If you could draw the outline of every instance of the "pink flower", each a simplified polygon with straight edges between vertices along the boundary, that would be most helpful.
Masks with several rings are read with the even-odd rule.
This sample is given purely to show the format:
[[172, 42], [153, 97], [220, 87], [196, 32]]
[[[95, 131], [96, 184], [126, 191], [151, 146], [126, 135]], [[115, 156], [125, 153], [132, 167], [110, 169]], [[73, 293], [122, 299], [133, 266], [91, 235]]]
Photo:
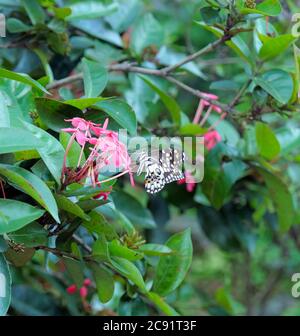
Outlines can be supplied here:
[[88, 290], [87, 287], [84, 286], [80, 288], [79, 293], [82, 298], [86, 298], [88, 294]]
[[221, 136], [220, 135], [217, 131], [213, 130], [215, 131], [210, 131], [204, 135], [204, 141], [205, 147], [209, 150], [210, 150], [215, 147], [216, 144], [222, 140]]
[[203, 91], [202, 95], [206, 98], [213, 100], [218, 100], [219, 97], [216, 95], [209, 93], [204, 93]]
[[71, 285], [66, 289], [67, 293], [71, 295], [75, 293], [76, 293], [77, 289], [76, 285], [74, 284]]
[[[99, 182], [98, 179], [99, 172], [106, 166], [111, 165], [120, 170], [124, 171], [108, 180], [114, 179], [126, 173], [129, 173], [131, 184], [134, 186], [133, 176], [130, 168], [131, 160], [125, 145], [119, 141], [118, 133], [107, 129], [109, 120], [107, 117], [102, 127], [98, 124], [79, 118], [74, 118], [69, 120], [74, 128], [67, 128], [62, 130], [71, 133], [73, 133], [66, 150], [62, 172], [62, 182], [66, 185], [75, 182], [79, 183], [87, 177], [90, 177], [93, 186], [98, 185], [104, 181]], [[66, 168], [66, 157], [75, 138], [81, 147], [81, 152], [78, 161], [76, 172]], [[85, 163], [80, 167], [81, 159], [82, 161], [83, 152], [86, 146], [90, 146], [90, 153]]]
[[[196, 111], [193, 121], [194, 124], [198, 124], [198, 122], [200, 126], [203, 126], [206, 122], [208, 118], [212, 111], [215, 111], [222, 116], [220, 117], [221, 121], [226, 116], [226, 112], [222, 114], [222, 110], [220, 107], [205, 99], [200, 99], [199, 105]], [[213, 100], [217, 100], [218, 96], [212, 94], [206, 93], [202, 93], [203, 96], [208, 99]], [[207, 109], [203, 117], [201, 119], [203, 111], [207, 106]], [[212, 128], [215, 126], [211, 126]]]
[[83, 285], [86, 286], [90, 286], [92, 283], [91, 279], [88, 278], [84, 280]]
[[85, 119], [77, 117], [76, 117], [72, 119], [64, 120], [71, 122], [71, 123], [74, 128], [65, 128], [61, 130], [63, 131], [75, 134], [75, 137], [78, 143], [82, 146], [84, 146], [91, 138], [92, 140], [92, 135], [91, 131], [95, 132], [100, 124], [96, 124], [90, 121], [86, 121]]
[[185, 171], [185, 178], [181, 179], [182, 180], [177, 181], [177, 184], [182, 184], [186, 183], [186, 190], [189, 192], [193, 192], [196, 186], [196, 183], [193, 176], [192, 175], [189, 171]]

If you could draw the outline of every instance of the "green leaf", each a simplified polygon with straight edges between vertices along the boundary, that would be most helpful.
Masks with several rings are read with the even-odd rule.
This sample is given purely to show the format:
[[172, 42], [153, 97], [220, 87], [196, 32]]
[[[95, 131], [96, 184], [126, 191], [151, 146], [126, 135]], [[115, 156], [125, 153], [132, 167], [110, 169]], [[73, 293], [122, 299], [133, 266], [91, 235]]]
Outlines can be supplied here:
[[64, 103], [77, 108], [81, 110], [83, 110], [99, 102], [104, 101], [109, 99], [110, 98], [96, 97], [94, 98], [89, 98], [71, 99], [64, 102]]
[[[98, 239], [93, 243], [92, 248], [92, 254], [95, 259], [101, 261], [110, 261], [110, 257], [108, 247], [108, 243], [106, 237], [102, 234], [100, 234]], [[93, 231], [89, 231], [90, 233]]]
[[293, 80], [290, 74], [285, 71], [279, 69], [275, 69], [266, 72], [260, 76], [254, 79], [254, 83], [259, 86], [272, 96], [282, 104], [287, 104], [291, 98], [293, 93], [293, 86], [294, 88]]
[[259, 14], [267, 16], [276, 16], [280, 14], [281, 12], [281, 5], [279, 0], [266, 0], [261, 3], [257, 4], [255, 9], [253, 9], [245, 7], [241, 9], [241, 13], [244, 14]]
[[74, 282], [78, 288], [81, 288], [83, 284], [84, 280], [83, 267], [82, 263], [79, 261], [77, 261], [68, 257], [62, 257], [63, 261], [66, 267], [67, 271]]
[[9, 128], [11, 126], [10, 115], [8, 107], [9, 103], [8, 104], [9, 98], [4, 91], [2, 92], [0, 92], [0, 103], [2, 108], [0, 112], [0, 127], [7, 127]]
[[61, 210], [63, 210], [87, 221], [91, 220], [90, 219], [90, 217], [86, 214], [84, 212], [79, 206], [66, 197], [62, 195], [57, 194], [55, 197], [58, 207]]
[[7, 312], [10, 305], [11, 297], [11, 286], [12, 282], [10, 273], [8, 265], [3, 254], [1, 252], [0, 254], [0, 316], [5, 316]]
[[72, 4], [73, 5], [68, 6], [72, 11], [71, 16], [70, 14], [67, 18], [68, 21], [72, 20], [85, 19], [91, 19], [98, 18], [109, 15], [110, 14], [114, 12], [118, 9], [118, 5], [117, 3], [113, 3], [106, 5], [102, 4], [97, 1], [83, 1], [85, 2], [80, 2]]
[[148, 77], [143, 76], [139, 76], [159, 95], [159, 96], [162, 101], [166, 107], [169, 111], [171, 115], [173, 122], [178, 125], [180, 124], [181, 114], [181, 110], [175, 99], [168, 95], [156, 85], [156, 83]]
[[129, 105], [125, 102], [122, 100], [117, 99], [113, 100], [106, 100], [98, 102], [95, 105], [97, 108], [102, 110], [105, 112], [112, 118], [121, 126], [125, 129], [127, 129], [130, 134], [132, 135], [136, 135], [137, 123], [136, 117], [135, 113]]
[[61, 172], [65, 152], [63, 147], [59, 141], [55, 138], [45, 131], [37, 127], [26, 122], [23, 122], [24, 126], [31, 132], [35, 135], [37, 139], [41, 141], [42, 146], [38, 147], [37, 149], [42, 159], [48, 168], [55, 180], [60, 186]]
[[20, 20], [15, 18], [8, 18], [7, 21], [7, 30], [11, 33], [20, 33], [29, 31], [32, 27], [24, 23]]
[[[69, 166], [74, 168], [77, 167], [78, 162], [81, 152], [81, 148], [79, 144], [75, 141], [74, 140], [68, 151], [67, 159]], [[65, 132], [61, 132], [59, 136], [60, 141], [66, 151], [67, 147], [71, 137], [72, 136]], [[86, 160], [83, 152], [80, 163], [82, 166]]]
[[155, 19], [151, 13], [148, 13], [141, 17], [138, 21], [134, 26], [131, 36], [130, 43], [131, 48], [136, 54], [140, 55], [146, 47], [154, 45], [158, 47], [162, 45], [164, 37], [164, 32], [159, 22]]
[[88, 60], [89, 59], [84, 58], [82, 61], [83, 69], [83, 76], [85, 96], [90, 98], [91, 97], [98, 97], [106, 87], [108, 80], [108, 74], [107, 69], [103, 67], [100, 63]]
[[205, 134], [207, 130], [199, 125], [197, 124], [189, 123], [182, 126], [179, 131], [181, 135], [201, 135]]
[[17, 267], [22, 267], [33, 258], [34, 255], [36, 250], [33, 248], [29, 248], [25, 247], [23, 250], [25, 251], [15, 251], [15, 250], [11, 248], [9, 249], [5, 252], [5, 256], [8, 262], [12, 264]]
[[271, 160], [278, 156], [280, 152], [280, 145], [276, 137], [276, 136], [272, 130], [267, 124], [259, 122], [257, 122], [256, 125], [256, 140], [260, 155], [261, 155], [265, 158]]
[[51, 214], [54, 219], [59, 223], [58, 210], [55, 200], [50, 190], [46, 184], [38, 177], [27, 170], [19, 167], [4, 164], [0, 164], [0, 175], [4, 176], [9, 182], [11, 184], [22, 191], [26, 193], [34, 199]]
[[[250, 50], [248, 46], [244, 40], [238, 35], [229, 40], [224, 43], [231, 48], [235, 53], [247, 62], [251, 64], [253, 64], [253, 58]], [[203, 22], [196, 22], [196, 23], [205, 29], [211, 32], [220, 39], [224, 34], [224, 32], [220, 29], [213, 26], [210, 26]]]
[[127, 193], [121, 190], [113, 195], [113, 198], [116, 208], [132, 222], [136, 226], [144, 228], [154, 228], [155, 224], [154, 220], [149, 210], [145, 208], [133, 197]]
[[111, 259], [111, 263], [115, 270], [125, 277], [129, 280], [133, 282], [142, 292], [146, 292], [147, 291], [145, 283], [141, 274], [137, 267], [131, 262], [123, 258], [117, 257], [112, 257]]
[[114, 240], [110, 242], [109, 242], [108, 246], [109, 250], [111, 256], [114, 256], [121, 257], [130, 261], [134, 261], [139, 260], [143, 258], [143, 254], [135, 250], [130, 249], [125, 246], [122, 246], [120, 242], [118, 240]]
[[295, 39], [294, 35], [288, 34], [284, 34], [286, 35], [281, 35], [273, 38], [266, 36], [264, 37], [263, 44], [259, 52], [259, 57], [263, 60], [268, 60], [273, 58], [284, 52], [291, 44]]
[[173, 291], [181, 284], [184, 279], [191, 264], [192, 259], [193, 249], [191, 238], [191, 231], [192, 230], [188, 229], [180, 233], [174, 235], [166, 242], [166, 246], [173, 250], [175, 254], [160, 257], [159, 262], [157, 267], [153, 285], [153, 291], [163, 296], [167, 295]]
[[41, 245], [46, 245], [48, 240], [48, 231], [43, 228], [42, 225], [36, 222], [27, 225], [19, 230], [16, 231], [9, 234], [8, 235], [10, 239], [19, 244], [23, 244], [27, 247], [33, 247]]
[[25, 9], [27, 14], [29, 17], [33, 25], [35, 25], [38, 23], [44, 23], [46, 16], [45, 18], [45, 13], [40, 5], [38, 0], [20, 0], [21, 3]]
[[18, 128], [8, 128], [0, 127], [0, 154], [10, 153], [15, 152], [27, 150], [36, 149], [43, 143], [29, 131]]
[[294, 223], [295, 215], [295, 211], [292, 196], [287, 186], [280, 176], [278, 176], [262, 168], [257, 167], [258, 172], [262, 175], [268, 188], [270, 197], [274, 203], [274, 207], [278, 215], [278, 219], [281, 232], [287, 232]]
[[232, 160], [234, 161], [223, 163], [223, 164], [220, 170], [219, 162], [217, 167], [211, 166], [209, 162], [206, 163], [205, 178], [202, 184], [203, 191], [211, 203], [216, 209], [220, 209], [226, 201], [231, 189], [235, 183], [245, 175], [246, 170], [247, 166], [244, 162], [237, 160]]
[[65, 119], [70, 119], [74, 117], [78, 117], [82, 116], [82, 112], [80, 108], [67, 103], [52, 99], [40, 97], [35, 99], [36, 107], [39, 115], [43, 123], [49, 128], [59, 133], [61, 129], [64, 128], [70, 127], [70, 123], [65, 121]]
[[161, 312], [167, 316], [180, 316], [180, 314], [173, 308], [161, 297], [156, 293], [152, 292], [150, 292], [146, 294], [146, 296]]
[[112, 274], [108, 270], [103, 267], [100, 266], [95, 263], [89, 263], [90, 268], [91, 268], [96, 285], [98, 297], [101, 302], [105, 303], [111, 300], [113, 296], [114, 292], [114, 279]]
[[173, 253], [173, 251], [167, 246], [159, 244], [149, 243], [150, 244], [145, 244], [139, 247], [138, 251], [140, 251], [144, 253], [145, 255], [154, 256], [160, 256], [169, 255]]
[[23, 73], [19, 73], [0, 68], [0, 77], [1, 77], [17, 81], [28, 85], [40, 91], [41, 92], [48, 94], [50, 94], [41, 84], [33, 79], [28, 75]]
[[29, 204], [14, 200], [0, 199], [0, 234], [12, 232], [17, 230], [21, 228], [39, 218], [44, 214], [44, 211], [30, 205]]
[[99, 235], [105, 235], [105, 236], [108, 240], [112, 240], [118, 237], [118, 236], [113, 226], [109, 223], [107, 221], [103, 215], [95, 210], [89, 213], [90, 221], [87, 221], [83, 222], [83, 226], [91, 233], [96, 233]]

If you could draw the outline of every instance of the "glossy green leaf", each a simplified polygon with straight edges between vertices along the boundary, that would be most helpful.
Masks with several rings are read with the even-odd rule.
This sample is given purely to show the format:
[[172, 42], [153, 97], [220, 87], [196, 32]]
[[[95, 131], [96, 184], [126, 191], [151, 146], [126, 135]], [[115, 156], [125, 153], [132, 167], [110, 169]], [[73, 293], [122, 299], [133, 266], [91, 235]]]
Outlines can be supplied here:
[[284, 232], [288, 231], [290, 227], [294, 224], [295, 216], [295, 211], [292, 196], [286, 184], [280, 176], [275, 175], [268, 171], [262, 168], [257, 168], [258, 172], [262, 175], [268, 188], [270, 197], [274, 204], [275, 211], [277, 212], [280, 229], [283, 233]]
[[33, 25], [34, 24], [35, 25], [39, 23], [44, 23], [45, 19], [45, 13], [40, 4], [38, 0], [20, 0], [21, 3], [24, 7], [26, 11], [26, 12], [30, 19]]
[[8, 235], [10, 239], [19, 244], [23, 244], [27, 247], [33, 247], [41, 245], [47, 245], [48, 237], [48, 231], [44, 229], [42, 225], [36, 222], [33, 222], [20, 229], [9, 234]]
[[153, 291], [163, 296], [167, 295], [173, 291], [181, 284], [184, 279], [191, 264], [192, 259], [193, 249], [191, 238], [191, 233], [190, 228], [180, 233], [174, 235], [166, 242], [166, 246], [173, 250], [175, 254], [160, 257], [158, 265], [156, 271], [153, 286]]
[[0, 164], [0, 175], [4, 176], [9, 182], [11, 184], [22, 191], [26, 193], [34, 199], [51, 214], [54, 219], [59, 223], [58, 210], [55, 200], [50, 190], [46, 184], [38, 177], [27, 170], [20, 167], [10, 165]]
[[93, 97], [98, 97], [106, 87], [108, 80], [108, 74], [107, 69], [103, 67], [100, 63], [92, 61], [89, 60], [84, 58], [82, 62], [83, 68], [83, 78], [84, 84], [85, 96], [90, 98]]
[[4, 199], [0, 199], [0, 234], [12, 232], [17, 230], [21, 228], [39, 218], [44, 214], [44, 211], [30, 205], [26, 203], [14, 200]]
[[97, 97], [95, 98], [87, 98], [71, 99], [64, 102], [64, 103], [77, 108], [84, 111], [86, 109], [96, 104], [96, 103], [104, 101], [110, 99], [110, 98]]
[[43, 144], [42, 142], [30, 132], [26, 130], [12, 127], [8, 128], [4, 127], [0, 127], [0, 154], [10, 153], [15, 152], [27, 150], [36, 149]]
[[279, 0], [266, 0], [256, 5], [255, 9], [245, 7], [241, 9], [241, 13], [244, 14], [259, 14], [267, 16], [276, 16], [280, 14], [281, 12], [281, 5]]
[[142, 292], [146, 292], [147, 291], [145, 283], [141, 274], [138, 268], [131, 262], [123, 258], [117, 257], [112, 257], [111, 259], [111, 263], [114, 269], [117, 271], [126, 278], [135, 284]]
[[79, 206], [66, 197], [62, 195], [57, 194], [55, 197], [58, 207], [61, 210], [63, 210], [71, 214], [88, 221], [90, 220], [90, 217], [86, 214], [84, 212]]
[[266, 72], [260, 76], [254, 79], [254, 83], [259, 86], [272, 96], [282, 104], [288, 103], [292, 96], [293, 92], [293, 86], [294, 88], [293, 80], [290, 74], [283, 70], [278, 69], [274, 69]]
[[111, 300], [113, 296], [114, 292], [114, 280], [113, 276], [110, 271], [100, 266], [95, 263], [89, 263], [89, 265], [92, 270], [94, 280], [95, 280], [97, 292], [99, 300], [103, 303], [105, 303]]
[[106, 113], [120, 125], [123, 129], [127, 129], [130, 135], [136, 135], [137, 123], [135, 112], [133, 110], [127, 103], [122, 100], [115, 99], [113, 100], [105, 100], [98, 102], [94, 104], [98, 109], [102, 110]]
[[174, 123], [178, 125], [180, 124], [181, 112], [180, 106], [178, 104], [175, 99], [170, 96], [163, 91], [163, 90], [158, 87], [150, 77], [140, 76], [159, 96], [162, 101], [170, 113], [171, 116]]
[[160, 311], [167, 316], [180, 316], [180, 314], [173, 308], [161, 297], [156, 293], [152, 292], [150, 292], [146, 294], [147, 297]]
[[82, 116], [81, 109], [74, 106], [70, 104], [56, 100], [42, 97], [40, 97], [35, 99], [36, 107], [39, 115], [42, 121], [46, 126], [55, 131], [59, 133], [62, 128], [70, 127], [70, 123], [65, 121], [65, 119], [70, 119], [74, 117], [78, 117]]
[[130, 261], [135, 261], [143, 258], [143, 253], [138, 252], [140, 251], [129, 249], [128, 247], [124, 246], [117, 240], [112, 240], [108, 245], [109, 251], [111, 256], [114, 256], [121, 257]]
[[117, 209], [123, 214], [135, 225], [139, 227], [148, 228], [155, 228], [155, 223], [151, 214], [149, 210], [145, 208], [133, 197], [127, 193], [120, 190], [112, 196]]
[[63, 261], [66, 267], [68, 273], [78, 288], [81, 288], [83, 284], [84, 280], [84, 277], [82, 263], [79, 261], [72, 259], [68, 257], [63, 257]]
[[103, 215], [95, 210], [94, 210], [89, 213], [90, 221], [86, 222], [88, 221], [83, 222], [83, 226], [91, 233], [96, 233], [100, 235], [105, 235], [109, 241], [110, 240], [117, 238], [118, 236], [112, 224], [107, 221]]
[[24, 123], [25, 128], [34, 134], [35, 136], [42, 144], [37, 150], [39, 153], [42, 159], [58, 184], [60, 185], [61, 173], [63, 162], [65, 152], [63, 147], [59, 141], [51, 135], [45, 131], [35, 126], [25, 122]]
[[263, 60], [268, 60], [273, 58], [279, 55], [285, 51], [292, 43], [295, 39], [294, 35], [288, 34], [284, 34], [286, 35], [282, 35], [272, 38], [267, 36], [265, 37], [264, 38], [263, 44], [259, 52], [259, 57]]
[[71, 9], [72, 13], [67, 18], [67, 20], [90, 19], [99, 18], [110, 14], [114, 12], [118, 9], [118, 7], [117, 3], [113, 3], [106, 5], [101, 3], [97, 1], [83, 1], [85, 2], [80, 2], [72, 4], [73, 5], [67, 6]]
[[11, 286], [12, 282], [8, 264], [7, 263], [3, 254], [1, 252], [0, 254], [0, 316], [5, 316], [7, 312], [10, 305], [11, 297]]
[[[69, 166], [73, 168], [77, 167], [80, 155], [81, 155], [81, 148], [79, 144], [75, 141], [73, 141], [68, 151], [67, 159]], [[67, 147], [69, 143], [71, 136], [71, 135], [65, 132], [61, 132], [59, 136], [59, 139], [65, 150], [66, 150]], [[85, 160], [85, 155], [83, 152], [79, 164], [83, 165], [86, 159]]]
[[202, 135], [206, 133], [206, 129], [197, 124], [191, 123], [190, 123], [182, 126], [179, 131], [181, 135]]
[[38, 82], [33, 79], [28, 75], [23, 73], [19, 73], [0, 68], [0, 77], [1, 77], [9, 79], [26, 84], [44, 93], [49, 94], [49, 92]]
[[15, 18], [8, 18], [7, 21], [7, 30], [11, 33], [20, 33], [29, 31], [32, 27], [26, 24], [20, 20]]
[[256, 138], [257, 144], [259, 151], [260, 154], [267, 159], [271, 160], [278, 156], [280, 152], [280, 145], [275, 135], [270, 126], [264, 123], [260, 122], [256, 123]]
[[146, 47], [151, 46], [159, 46], [163, 43], [164, 34], [163, 30], [160, 24], [154, 17], [151, 13], [147, 13], [142, 17], [138, 21], [134, 26], [131, 37], [130, 44], [131, 49], [137, 54], [140, 55]]
[[168, 246], [159, 244], [149, 243], [150, 244], [145, 244], [139, 247], [138, 251], [140, 251], [144, 253], [145, 255], [154, 256], [160, 256], [169, 255], [173, 253], [172, 248], [171, 250]]

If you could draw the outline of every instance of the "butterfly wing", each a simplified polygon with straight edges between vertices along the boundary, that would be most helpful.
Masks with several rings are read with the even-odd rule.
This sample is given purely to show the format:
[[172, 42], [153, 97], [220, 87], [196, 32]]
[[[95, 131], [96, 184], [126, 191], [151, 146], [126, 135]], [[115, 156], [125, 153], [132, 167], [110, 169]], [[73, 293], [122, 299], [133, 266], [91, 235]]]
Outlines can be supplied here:
[[164, 171], [165, 183], [170, 183], [184, 178], [184, 175], [181, 169], [182, 168], [182, 164], [184, 160], [184, 153], [180, 153], [177, 149], [173, 149], [171, 148], [168, 150], [162, 150], [159, 161]]
[[154, 194], [160, 191], [164, 188], [165, 184], [185, 178], [183, 173], [181, 169], [184, 158], [184, 153], [179, 152], [177, 149], [170, 148], [170, 149], [159, 151], [159, 158], [150, 157], [145, 154], [141, 156], [140, 161], [140, 165], [138, 171], [139, 175], [143, 169], [147, 170], [146, 171], [145, 182], [144, 182], [146, 191], [151, 194]]
[[145, 184], [145, 188], [147, 192], [152, 194], [156, 193], [160, 191], [164, 188], [166, 182], [165, 179], [164, 172], [160, 164], [156, 163], [153, 163], [146, 168]]

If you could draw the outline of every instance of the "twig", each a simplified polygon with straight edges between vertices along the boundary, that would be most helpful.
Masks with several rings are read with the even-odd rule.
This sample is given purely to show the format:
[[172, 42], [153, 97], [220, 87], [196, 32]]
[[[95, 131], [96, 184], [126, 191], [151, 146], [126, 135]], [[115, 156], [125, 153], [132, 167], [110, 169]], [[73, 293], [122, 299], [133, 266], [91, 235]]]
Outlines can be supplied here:
[[183, 65], [188, 63], [201, 56], [202, 55], [211, 51], [215, 48], [220, 44], [224, 42], [225, 39], [224, 36], [223, 37], [217, 40], [212, 43], [208, 44], [207, 46], [196, 52], [195, 53], [188, 56], [177, 63], [173, 65], [164, 68], [161, 70], [168, 74], [172, 72]]
[[252, 81], [252, 79], [249, 79], [242, 87], [230, 104], [229, 103], [230, 108], [233, 108], [237, 103], [238, 105], [238, 103], [246, 91], [248, 87]]

